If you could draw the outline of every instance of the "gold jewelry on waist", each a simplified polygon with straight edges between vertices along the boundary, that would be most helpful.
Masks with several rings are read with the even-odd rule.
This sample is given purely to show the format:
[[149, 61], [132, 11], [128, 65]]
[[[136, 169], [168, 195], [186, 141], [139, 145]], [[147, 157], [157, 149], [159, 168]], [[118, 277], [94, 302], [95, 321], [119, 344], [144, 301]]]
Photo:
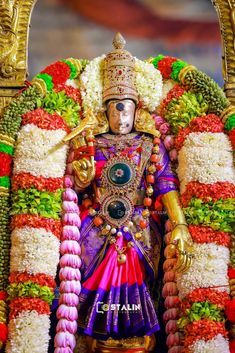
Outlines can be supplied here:
[[97, 348], [95, 351], [95, 353], [118, 353], [122, 352], [124, 353], [128, 351], [129, 352], [133, 351], [133, 353], [146, 353], [146, 351], [144, 347], [138, 348], [131, 347], [127, 348], [108, 348], [102, 347], [104, 348]]
[[117, 340], [110, 338], [109, 339], [105, 341], [101, 340], [97, 340], [97, 348], [101, 348], [105, 347], [106, 348], [125, 348], [123, 349], [130, 348], [144, 348], [145, 344], [145, 340], [144, 337], [132, 337], [130, 338], [129, 338]]

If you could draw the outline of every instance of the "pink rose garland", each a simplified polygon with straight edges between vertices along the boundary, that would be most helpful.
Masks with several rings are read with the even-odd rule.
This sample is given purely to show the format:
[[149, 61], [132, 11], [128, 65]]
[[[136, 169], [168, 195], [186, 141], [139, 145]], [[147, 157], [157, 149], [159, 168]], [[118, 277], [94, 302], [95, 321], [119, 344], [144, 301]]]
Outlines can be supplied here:
[[[77, 307], [79, 300], [79, 296], [81, 289], [81, 274], [79, 269], [81, 265], [81, 258], [80, 260], [81, 249], [79, 244], [80, 234], [79, 229], [81, 225], [81, 221], [79, 215], [79, 210], [76, 192], [72, 189], [74, 182], [71, 173], [65, 176], [65, 190], [63, 193], [63, 201], [62, 208], [64, 213], [63, 216], [63, 223], [62, 240], [60, 250], [61, 255], [59, 277], [61, 282], [60, 285], [60, 292], [59, 307], [57, 311], [57, 317], [59, 320], [56, 329], [56, 335], [54, 340], [55, 348], [55, 353], [72, 353], [76, 345], [75, 335], [77, 331], [77, 320], [78, 316]], [[71, 159], [71, 153], [68, 159], [69, 163]]]

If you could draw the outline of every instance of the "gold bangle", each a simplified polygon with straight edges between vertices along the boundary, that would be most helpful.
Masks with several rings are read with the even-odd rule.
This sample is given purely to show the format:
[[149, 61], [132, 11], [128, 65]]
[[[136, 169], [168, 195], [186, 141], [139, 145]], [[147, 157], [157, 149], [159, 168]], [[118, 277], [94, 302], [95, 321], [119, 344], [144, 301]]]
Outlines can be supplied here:
[[174, 229], [178, 226], [183, 225], [187, 227], [189, 226], [185, 223], [179, 223], [175, 225], [173, 229]]

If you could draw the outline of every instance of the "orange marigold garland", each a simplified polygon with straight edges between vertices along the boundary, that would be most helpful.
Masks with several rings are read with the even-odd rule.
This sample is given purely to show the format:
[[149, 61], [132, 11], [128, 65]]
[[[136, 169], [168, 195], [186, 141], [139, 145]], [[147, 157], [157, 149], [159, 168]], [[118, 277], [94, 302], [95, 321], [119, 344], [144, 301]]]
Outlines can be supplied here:
[[195, 321], [190, 324], [186, 327], [186, 331], [187, 335], [185, 339], [185, 346], [187, 347], [189, 346], [197, 340], [201, 339], [207, 341], [213, 339], [216, 335], [220, 334], [225, 337], [229, 336], [228, 335], [228, 334], [224, 327], [224, 323], [212, 321], [210, 320], [203, 319], [201, 320]]
[[224, 130], [224, 125], [221, 120], [217, 115], [213, 114], [207, 114], [209, 115], [194, 118], [186, 128], [180, 129], [180, 130], [175, 139], [175, 146], [178, 151], [182, 148], [185, 140], [188, 135], [192, 132], [209, 132], [216, 133], [223, 132]]
[[68, 127], [66, 123], [64, 122], [63, 118], [56, 113], [50, 114], [45, 110], [41, 108], [37, 108], [37, 109], [27, 113], [22, 116], [22, 125], [33, 124], [42, 129], [51, 130], [63, 129], [64, 130], [68, 133], [71, 131]]
[[209, 227], [200, 226], [194, 225], [189, 225], [189, 230], [191, 235], [194, 242], [203, 244], [204, 243], [215, 243], [222, 246], [229, 247], [231, 243], [231, 234], [229, 233], [224, 232], [220, 231], [216, 231]]
[[52, 289], [54, 289], [56, 286], [55, 279], [51, 276], [47, 275], [43, 273], [37, 273], [36, 275], [32, 275], [26, 272], [13, 272], [10, 274], [9, 281], [11, 283], [21, 283], [25, 282], [30, 281], [37, 284], [41, 286], [46, 286]]
[[47, 218], [41, 217], [37, 215], [24, 214], [20, 214], [12, 217], [11, 226], [12, 230], [16, 228], [22, 228], [26, 226], [29, 226], [35, 228], [44, 228], [48, 231], [52, 232], [58, 239], [60, 239], [62, 231], [62, 224], [60, 220], [56, 220], [51, 218]]
[[35, 310], [38, 314], [45, 314], [49, 315], [50, 313], [50, 308], [48, 303], [41, 299], [37, 298], [17, 298], [12, 301], [9, 306], [10, 306], [10, 314], [9, 319], [11, 320], [15, 318], [20, 313], [24, 311], [31, 311]]
[[213, 184], [207, 184], [196, 182], [193, 181], [188, 183], [185, 191], [181, 196], [181, 200], [183, 207], [187, 207], [193, 197], [199, 198], [200, 199], [204, 202], [214, 201], [214, 202], [219, 200], [220, 199], [235, 198], [235, 185], [229, 182], [217, 182]]
[[33, 176], [29, 173], [20, 173], [18, 174], [13, 176], [12, 179], [12, 191], [16, 191], [23, 188], [27, 189], [31, 187], [33, 184], [37, 189], [38, 190], [43, 191], [54, 192], [58, 189], [64, 188], [63, 187], [63, 177], [51, 178], [53, 177], [46, 178], [42, 176], [38, 177]]

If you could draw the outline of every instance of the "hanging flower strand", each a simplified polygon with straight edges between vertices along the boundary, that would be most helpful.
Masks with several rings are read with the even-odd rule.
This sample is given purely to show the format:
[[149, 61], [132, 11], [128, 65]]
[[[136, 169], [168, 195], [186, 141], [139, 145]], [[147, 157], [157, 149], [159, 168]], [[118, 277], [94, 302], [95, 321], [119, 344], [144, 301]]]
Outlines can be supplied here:
[[[63, 222], [62, 241], [60, 249], [61, 255], [59, 277], [61, 282], [60, 291], [59, 307], [57, 311], [57, 317], [59, 321], [56, 328], [55, 345], [55, 353], [72, 353], [76, 345], [75, 334], [77, 331], [77, 320], [78, 314], [77, 312], [78, 298], [81, 288], [81, 274], [79, 269], [81, 265], [81, 261], [79, 256], [82, 251], [78, 242], [80, 238], [80, 234], [79, 229], [81, 225], [81, 221], [79, 215], [79, 210], [76, 192], [72, 189], [74, 184], [72, 175], [66, 174], [64, 183], [65, 185], [65, 190], [63, 194]], [[66, 171], [70, 170], [69, 165]], [[70, 157], [67, 161], [70, 162]]]

